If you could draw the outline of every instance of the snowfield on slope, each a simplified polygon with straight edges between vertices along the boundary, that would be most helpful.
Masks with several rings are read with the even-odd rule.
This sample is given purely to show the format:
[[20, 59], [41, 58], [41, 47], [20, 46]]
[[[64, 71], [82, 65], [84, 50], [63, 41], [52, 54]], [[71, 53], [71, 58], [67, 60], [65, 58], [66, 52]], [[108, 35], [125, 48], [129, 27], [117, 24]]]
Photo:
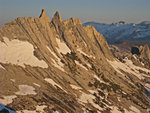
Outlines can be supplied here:
[[56, 41], [58, 45], [57, 51], [60, 53], [65, 54], [72, 52], [71, 51], [65, 43], [60, 41], [60, 39], [56, 38]]
[[78, 102], [82, 104], [83, 105], [87, 103], [90, 103], [91, 105], [99, 110], [104, 110], [97, 104], [95, 104], [93, 100], [96, 98], [91, 94], [87, 94], [83, 92], [81, 92], [81, 94], [78, 100]]
[[0, 40], [0, 62], [3, 63], [7, 63], [7, 64], [9, 63], [17, 65], [19, 65], [25, 68], [25, 64], [27, 65], [31, 65], [31, 66], [35, 67], [39, 66], [37, 67], [47, 68], [48, 66], [45, 61], [41, 60], [39, 60], [35, 57], [33, 53], [34, 51], [33, 45], [26, 41], [20, 41], [16, 39], [12, 40], [10, 40], [6, 37], [3, 37], [4, 41], [5, 42], [1, 42]]
[[35, 88], [31, 86], [27, 85], [19, 85], [19, 91], [14, 94], [19, 95], [32, 95], [30, 94], [36, 95]]
[[132, 61], [127, 59], [124, 59], [125, 63], [123, 63], [119, 61], [115, 60], [116, 61], [111, 61], [107, 60], [115, 70], [119, 73], [123, 75], [126, 75], [119, 70], [123, 70], [125, 72], [132, 74], [136, 76], [140, 79], [144, 79], [145, 76], [149, 76], [147, 74], [141, 73], [138, 71], [141, 70], [147, 73], [150, 73], [150, 70], [149, 70], [145, 68], [139, 67], [134, 65]]
[[47, 48], [50, 52], [57, 60], [57, 62], [53, 59], [51, 57], [52, 62], [53, 61], [52, 65], [57, 68], [64, 72], [65, 72], [64, 67], [63, 69], [64, 65], [63, 63], [62, 63], [60, 58], [47, 46]]
[[6, 105], [12, 103], [14, 98], [18, 97], [16, 95], [12, 95], [10, 96], [3, 96], [2, 99], [0, 97], [0, 104]]

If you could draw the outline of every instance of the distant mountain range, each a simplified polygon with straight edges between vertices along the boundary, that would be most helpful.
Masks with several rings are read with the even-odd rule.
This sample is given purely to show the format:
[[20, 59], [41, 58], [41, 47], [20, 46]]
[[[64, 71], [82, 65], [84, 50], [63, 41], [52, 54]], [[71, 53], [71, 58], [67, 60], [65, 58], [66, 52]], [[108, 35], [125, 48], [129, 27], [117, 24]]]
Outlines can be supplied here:
[[138, 24], [131, 23], [127, 23], [123, 21], [121, 21], [117, 23], [108, 24], [92, 22], [88, 22], [83, 24], [84, 26], [89, 25], [91, 25], [95, 27], [98, 32], [102, 33], [108, 42], [108, 43], [112, 44], [117, 42], [117, 43], [124, 40], [137, 41], [146, 43], [144, 42], [149, 43], [150, 43], [150, 21], [145, 21]]

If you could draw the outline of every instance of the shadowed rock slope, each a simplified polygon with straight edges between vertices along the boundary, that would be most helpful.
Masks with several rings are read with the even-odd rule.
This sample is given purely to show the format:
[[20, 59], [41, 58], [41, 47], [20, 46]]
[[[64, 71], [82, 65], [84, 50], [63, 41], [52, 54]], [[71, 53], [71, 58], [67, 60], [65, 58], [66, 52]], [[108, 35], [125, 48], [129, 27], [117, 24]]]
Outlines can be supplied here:
[[108, 45], [103, 35], [97, 32], [94, 27], [90, 26], [83, 27], [79, 19], [71, 18], [67, 20], [63, 20], [57, 11], [51, 21], [47, 15], [45, 10], [43, 10], [39, 18], [35, 18], [29, 17], [30, 18], [20, 17], [12, 22], [7, 24], [0, 28], [0, 104], [6, 105], [19, 113], [33, 112], [34, 113], [38, 112], [43, 113], [67, 113], [65, 112], [74, 113], [81, 113], [85, 112], [98, 113], [147, 113], [150, 106], [150, 101], [146, 95], [146, 90], [141, 81], [137, 78], [131, 80], [122, 74], [117, 72], [109, 63], [115, 61], [115, 59], [111, 53]]

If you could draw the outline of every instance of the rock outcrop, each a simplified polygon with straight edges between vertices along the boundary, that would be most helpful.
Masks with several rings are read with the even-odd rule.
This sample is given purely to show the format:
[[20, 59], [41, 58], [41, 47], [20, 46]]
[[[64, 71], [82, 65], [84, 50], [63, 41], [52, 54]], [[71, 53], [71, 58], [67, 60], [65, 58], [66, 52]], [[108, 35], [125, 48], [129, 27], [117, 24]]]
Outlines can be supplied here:
[[147, 44], [143, 46], [142, 46], [139, 48], [140, 52], [140, 56], [141, 58], [145, 58], [150, 60], [150, 49], [148, 45]]
[[148, 109], [150, 106], [150, 101], [146, 95], [146, 91], [141, 81], [137, 78], [131, 75], [130, 76], [131, 79], [116, 71], [110, 64], [110, 62], [114, 62], [115, 60], [103, 35], [97, 32], [95, 28], [91, 26], [83, 27], [79, 19], [75, 19], [71, 18], [67, 20], [63, 20], [57, 11], [52, 19], [52, 22], [46, 14], [46, 10], [42, 10], [42, 13], [39, 18], [28, 17], [30, 18], [20, 17], [0, 28], [0, 99], [0, 103], [8, 106], [18, 112], [41, 112], [48, 113], [55, 112], [66, 113], [64, 112], [75, 113], [92, 112], [99, 113], [97, 112], [107, 113], [122, 112], [126, 113], [131, 112], [148, 113]]

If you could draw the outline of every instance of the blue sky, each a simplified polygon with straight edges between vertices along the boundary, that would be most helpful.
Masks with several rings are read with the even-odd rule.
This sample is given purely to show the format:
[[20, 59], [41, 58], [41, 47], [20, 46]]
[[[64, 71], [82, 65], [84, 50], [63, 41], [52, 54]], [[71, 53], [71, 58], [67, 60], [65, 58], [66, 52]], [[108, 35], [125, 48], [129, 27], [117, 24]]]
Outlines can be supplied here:
[[82, 22], [93, 21], [107, 23], [117, 22], [121, 20], [124, 20], [130, 23], [132, 22], [134, 23], [138, 23], [145, 20], [150, 21], [150, 0], [0, 0], [0, 25], [13, 20], [18, 17], [22, 17], [24, 16], [28, 17], [30, 16], [37, 17], [41, 14], [41, 9], [46, 9], [48, 16], [52, 17], [56, 11], [59, 11], [63, 19], [66, 19], [72, 17], [76, 18], [80, 18]]

